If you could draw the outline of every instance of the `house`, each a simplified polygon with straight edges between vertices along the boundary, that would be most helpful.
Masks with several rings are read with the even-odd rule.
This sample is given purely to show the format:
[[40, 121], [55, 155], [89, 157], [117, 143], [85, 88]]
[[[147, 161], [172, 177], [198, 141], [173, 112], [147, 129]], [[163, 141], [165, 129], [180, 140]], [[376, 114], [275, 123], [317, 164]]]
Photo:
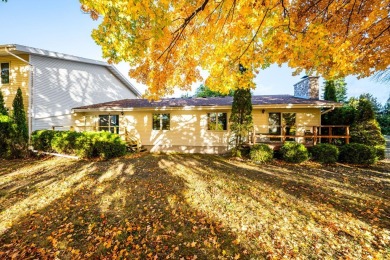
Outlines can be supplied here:
[[11, 109], [13, 100], [17, 90], [20, 86], [23, 94], [25, 108], [28, 116], [29, 133], [38, 129], [48, 129], [52, 128], [65, 129], [59, 126], [71, 126], [71, 108], [104, 102], [128, 98], [138, 99], [141, 93], [126, 79], [121, 75], [115, 67], [105, 62], [88, 59], [60, 53], [35, 48], [14, 44], [8, 44], [0, 46], [0, 56], [1, 76], [0, 89], [4, 95], [6, 106]]
[[[93, 130], [106, 130], [123, 135], [125, 139], [129, 137], [136, 137], [141, 141], [142, 145], [152, 152], [168, 152], [207, 153], [221, 153], [227, 151], [230, 147], [229, 142], [231, 135], [229, 128], [229, 120], [233, 97], [214, 97], [212, 98], [178, 98], [162, 99], [158, 101], [149, 101], [145, 99], [125, 99], [73, 108], [73, 126], [76, 131]], [[265, 142], [271, 144], [279, 144], [286, 140], [293, 140], [303, 143], [310, 141], [315, 143], [321, 136], [321, 114], [342, 105], [335, 102], [319, 100], [319, 88], [318, 77], [305, 77], [298, 83], [294, 85], [294, 95], [276, 95], [252, 96], [253, 112], [252, 111], [254, 128], [247, 141], [251, 143]], [[339, 138], [347, 138], [348, 134], [344, 134], [346, 135]]]

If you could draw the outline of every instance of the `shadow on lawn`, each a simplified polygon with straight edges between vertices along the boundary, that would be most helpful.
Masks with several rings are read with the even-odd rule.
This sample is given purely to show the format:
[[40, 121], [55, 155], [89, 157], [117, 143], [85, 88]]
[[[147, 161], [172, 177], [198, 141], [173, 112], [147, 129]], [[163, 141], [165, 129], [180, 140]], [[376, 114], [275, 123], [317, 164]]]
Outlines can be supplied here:
[[1, 178], [10, 178], [1, 186], [0, 213], [0, 258], [52, 257], [67, 258], [110, 258], [114, 257], [137, 258], [169, 257], [176, 259], [185, 256], [190, 258], [194, 256], [203, 259], [220, 255], [232, 257], [239, 253], [243, 256], [245, 249], [238, 244], [232, 247], [236, 238], [236, 234], [217, 221], [209, 218], [202, 212], [188, 205], [184, 196], [187, 184], [183, 179], [165, 170], [161, 162], [166, 156], [147, 155], [139, 159], [135, 158], [93, 162], [52, 159], [38, 168], [38, 163], [33, 163], [29, 169], [13, 168]]
[[[390, 228], [390, 205], [388, 199], [390, 196], [390, 176], [386, 172], [390, 167], [382, 164], [369, 168], [352, 168], [346, 165], [328, 166], [324, 166], [320, 168], [315, 168], [303, 165], [296, 165], [279, 162], [273, 164], [263, 165], [255, 165], [243, 168], [244, 164], [226, 160], [217, 156], [210, 159], [204, 156], [198, 156], [197, 159], [202, 164], [225, 174], [224, 176], [234, 182], [249, 182], [253, 181], [271, 186], [276, 190], [280, 190], [300, 200], [310, 201], [312, 205], [316, 205], [334, 208], [339, 211], [349, 214], [370, 225], [378, 226], [384, 228]], [[179, 156], [175, 163], [182, 163], [186, 160]], [[305, 213], [310, 216], [310, 212]]]

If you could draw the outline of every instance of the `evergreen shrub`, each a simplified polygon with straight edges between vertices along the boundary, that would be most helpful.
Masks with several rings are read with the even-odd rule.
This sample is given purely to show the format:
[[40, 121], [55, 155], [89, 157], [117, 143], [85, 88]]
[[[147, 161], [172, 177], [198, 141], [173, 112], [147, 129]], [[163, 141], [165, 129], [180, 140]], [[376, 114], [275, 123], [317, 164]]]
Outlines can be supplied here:
[[53, 150], [59, 153], [70, 154], [75, 154], [78, 147], [76, 146], [76, 142], [77, 138], [78, 138], [84, 134], [82, 132], [68, 131], [57, 131], [59, 132], [55, 132], [51, 141], [51, 146]]
[[108, 132], [86, 132], [64, 131], [42, 130], [33, 132], [32, 137], [32, 143], [35, 149], [45, 151], [62, 153], [80, 156], [82, 158], [91, 158], [98, 157], [103, 159], [107, 159], [124, 155], [126, 152], [126, 143], [122, 141], [119, 135]]
[[375, 163], [377, 160], [377, 152], [375, 148], [364, 144], [354, 143], [343, 145], [340, 149], [339, 161], [342, 162], [354, 164], [370, 165]]
[[12, 143], [13, 145], [12, 139], [15, 134], [15, 126], [13, 121], [9, 116], [5, 115], [0, 115], [0, 158], [8, 158], [12, 157], [12, 153], [13, 149], [12, 148]]
[[337, 147], [337, 146], [330, 144], [325, 143], [321, 143], [316, 145], [311, 148], [310, 147], [310, 152], [314, 161], [317, 161], [321, 163], [328, 164], [334, 163], [338, 161], [339, 151]]
[[293, 163], [300, 163], [306, 161], [309, 157], [307, 148], [302, 144], [300, 144], [296, 142], [287, 142], [281, 147], [280, 151], [282, 155], [283, 160]]
[[273, 151], [268, 145], [264, 144], [257, 144], [253, 146], [252, 147], [250, 151], [250, 156], [251, 160], [257, 163], [265, 163], [271, 161], [273, 158]]
[[52, 140], [57, 133], [57, 131], [49, 130], [37, 130], [32, 133], [31, 139], [31, 143], [34, 148], [34, 149], [47, 152], [51, 152], [54, 151], [51, 144]]
[[385, 149], [387, 148], [383, 145], [377, 145], [374, 147], [376, 151], [376, 155], [378, 160], [384, 160], [386, 155]]

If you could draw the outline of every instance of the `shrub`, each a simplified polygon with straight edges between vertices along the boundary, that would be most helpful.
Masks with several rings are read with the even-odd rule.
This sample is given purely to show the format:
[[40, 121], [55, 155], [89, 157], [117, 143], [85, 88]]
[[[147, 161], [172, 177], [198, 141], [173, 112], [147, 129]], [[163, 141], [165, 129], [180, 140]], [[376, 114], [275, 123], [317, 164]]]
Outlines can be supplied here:
[[355, 143], [359, 143], [372, 146], [381, 145], [385, 145], [385, 139], [381, 132], [381, 130], [377, 121], [375, 120], [369, 120], [371, 121], [364, 122], [360, 122], [352, 125], [350, 131], [351, 138], [351, 142]]
[[119, 135], [108, 132], [86, 132], [64, 131], [43, 130], [33, 131], [32, 140], [34, 148], [42, 151], [55, 152], [69, 154], [74, 154], [82, 158], [88, 158], [99, 157], [105, 159], [107, 159], [119, 156], [124, 155], [126, 151], [126, 144], [121, 139]]
[[32, 145], [34, 148], [34, 149], [42, 151], [51, 152], [53, 151], [52, 146], [51, 144], [52, 140], [57, 133], [57, 131], [49, 130], [37, 130], [33, 132], [31, 138]]
[[83, 158], [88, 158], [99, 157], [105, 159], [107, 159], [124, 155], [126, 152], [126, 145], [121, 139], [119, 135], [108, 132], [82, 132], [83, 135], [78, 138], [76, 143], [77, 151], [76, 150], [77, 155]]
[[15, 126], [13, 121], [9, 116], [5, 115], [0, 115], [0, 157], [3, 158], [7, 158], [12, 157], [12, 150], [13, 152], [12, 145], [12, 139], [14, 135], [15, 131]]
[[356, 143], [351, 143], [343, 146], [340, 149], [339, 161], [342, 162], [354, 164], [360, 164], [367, 165], [374, 164], [377, 160], [376, 149], [373, 147], [367, 145]]
[[311, 148], [310, 150], [312, 157], [313, 160], [318, 162], [327, 164], [330, 163], [334, 163], [338, 161], [339, 152], [338, 148], [335, 145], [323, 143], [322, 144], [318, 144]]
[[378, 160], [384, 160], [385, 158], [386, 152], [385, 154], [385, 149], [386, 149], [384, 145], [378, 145], [374, 147], [376, 151], [376, 155]]
[[263, 163], [271, 161], [273, 158], [273, 151], [268, 145], [262, 144], [258, 144], [260, 145], [255, 145], [251, 148], [250, 152], [250, 156], [251, 160], [257, 163]]
[[124, 155], [126, 152], [126, 145], [121, 139], [119, 135], [108, 132], [100, 132], [94, 136], [93, 137], [93, 145], [95, 148], [100, 157], [104, 159], [107, 159]]
[[280, 151], [282, 155], [283, 160], [294, 163], [300, 163], [304, 161], [308, 160], [308, 151], [306, 147], [302, 144], [300, 144], [296, 142], [287, 142], [281, 147]]
[[53, 150], [59, 153], [71, 154], [75, 154], [78, 147], [76, 146], [76, 142], [77, 138], [78, 138], [84, 134], [82, 132], [68, 131], [58, 131], [53, 137], [51, 141], [51, 146]]

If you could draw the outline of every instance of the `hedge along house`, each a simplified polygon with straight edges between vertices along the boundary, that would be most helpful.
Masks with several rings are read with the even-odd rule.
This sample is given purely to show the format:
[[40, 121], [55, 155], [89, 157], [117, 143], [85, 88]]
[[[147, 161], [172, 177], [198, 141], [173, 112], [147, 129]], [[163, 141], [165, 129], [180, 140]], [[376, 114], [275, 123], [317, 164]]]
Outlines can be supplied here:
[[52, 128], [63, 129], [71, 124], [71, 108], [74, 107], [127, 98], [139, 98], [140, 94], [137, 89], [118, 72], [116, 68], [105, 62], [88, 59], [60, 53], [35, 48], [14, 44], [0, 45], [0, 56], [1, 76], [0, 89], [4, 96], [6, 105], [10, 110], [17, 90], [20, 86], [23, 94], [25, 109], [28, 115], [29, 133], [38, 129], [48, 129]]
[[[139, 139], [144, 147], [148, 148], [152, 152], [221, 153], [226, 151], [230, 148], [229, 142], [231, 135], [229, 128], [229, 120], [233, 99], [232, 97], [215, 97], [211, 98], [180, 98], [162, 99], [158, 101], [149, 101], [145, 99], [127, 99], [73, 108], [73, 128], [78, 131], [91, 130], [106, 130], [123, 135], [125, 139], [135, 137]], [[287, 140], [293, 140], [303, 143], [315, 143], [320, 136], [321, 128], [321, 112], [328, 112], [342, 104], [329, 101], [319, 100], [319, 92], [318, 77], [307, 77], [294, 86], [294, 96], [288, 95], [278, 95], [256, 96], [252, 97], [253, 110], [252, 114], [254, 127], [253, 132], [248, 134], [248, 142], [252, 144], [261, 142], [276, 146]], [[342, 138], [348, 138], [346, 133]]]

